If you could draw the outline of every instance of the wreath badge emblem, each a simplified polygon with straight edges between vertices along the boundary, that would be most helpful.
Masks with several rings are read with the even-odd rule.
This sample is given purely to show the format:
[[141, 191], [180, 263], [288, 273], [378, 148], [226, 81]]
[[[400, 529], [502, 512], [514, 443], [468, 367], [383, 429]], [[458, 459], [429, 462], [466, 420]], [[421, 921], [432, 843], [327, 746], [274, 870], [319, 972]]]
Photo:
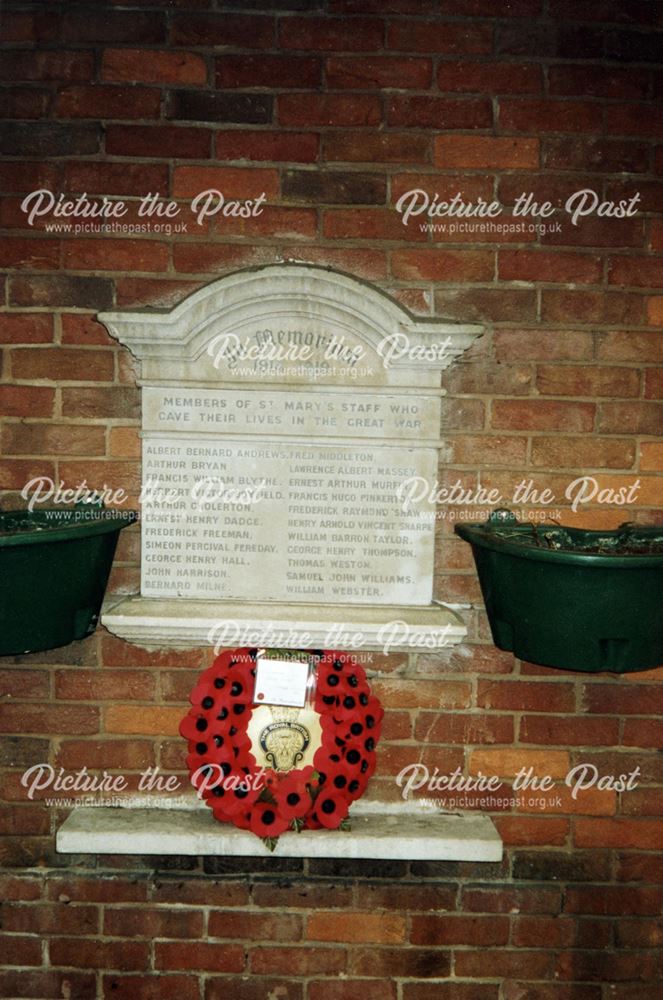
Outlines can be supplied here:
[[371, 693], [363, 668], [346, 653], [334, 651], [309, 651], [297, 655], [311, 658], [315, 668], [315, 690], [308, 710], [253, 703], [258, 649], [241, 648], [219, 654], [190, 693], [191, 708], [180, 724], [180, 733], [188, 743], [187, 763], [193, 786], [211, 809], [216, 820], [254, 831], [273, 850], [280, 835], [288, 830], [337, 828], [345, 823], [351, 803], [361, 797], [376, 766], [376, 749], [384, 713], [379, 700]]

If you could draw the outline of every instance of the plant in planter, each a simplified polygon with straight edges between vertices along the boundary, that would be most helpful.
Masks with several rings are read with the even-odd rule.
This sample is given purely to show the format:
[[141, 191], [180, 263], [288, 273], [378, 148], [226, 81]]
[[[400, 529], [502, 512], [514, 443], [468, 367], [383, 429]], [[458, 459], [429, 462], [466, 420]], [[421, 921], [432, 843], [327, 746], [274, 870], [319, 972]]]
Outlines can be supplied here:
[[627, 523], [612, 531], [592, 531], [568, 527], [522, 524], [507, 510], [496, 510], [483, 525], [456, 524], [454, 531], [471, 545], [495, 644], [523, 659], [548, 666], [587, 672], [631, 672], [655, 667], [663, 662], [663, 526], [643, 527]]
[[0, 655], [12, 655], [55, 648], [85, 637], [95, 630], [120, 530], [136, 520], [137, 514], [132, 511], [105, 510], [87, 503], [73, 508], [7, 511], [0, 513]]

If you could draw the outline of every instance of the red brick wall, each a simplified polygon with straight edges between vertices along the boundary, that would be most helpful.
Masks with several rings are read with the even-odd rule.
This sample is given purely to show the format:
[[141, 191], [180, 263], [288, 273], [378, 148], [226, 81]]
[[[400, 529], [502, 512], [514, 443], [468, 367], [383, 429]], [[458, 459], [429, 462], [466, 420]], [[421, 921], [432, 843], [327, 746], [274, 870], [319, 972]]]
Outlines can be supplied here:
[[[4, 160], [0, 165], [0, 318], [3, 505], [12, 506], [24, 482], [37, 475], [137, 492], [139, 397], [132, 360], [93, 318], [101, 308], [168, 307], [205, 282], [243, 266], [294, 260], [333, 266], [372, 281], [418, 313], [487, 323], [487, 334], [445, 377], [444, 425], [452, 453], [439, 478], [511, 491], [524, 476], [562, 496], [568, 482], [586, 473], [615, 488], [641, 479], [636, 506], [593, 505], [575, 517], [563, 502], [564, 520], [594, 526], [661, 519], [663, 316], [659, 72], [661, 5], [643, 0], [438, 0], [262, 0], [240, 5], [133, 3], [119, 5], [4, 4], [0, 16]], [[512, 775], [525, 764], [560, 781], [545, 805], [493, 814], [507, 848], [501, 865], [57, 856], [51, 838], [62, 815], [24, 796], [22, 769], [43, 759], [70, 770], [86, 766], [136, 775], [147, 766], [182, 772], [183, 758], [177, 727], [190, 688], [210, 651], [150, 654], [104, 633], [52, 653], [2, 659], [0, 689], [4, 929], [11, 970], [0, 974], [0, 994], [11, 996], [234, 998], [251, 1000], [631, 1000], [660, 993], [663, 813], [663, 669], [623, 678], [565, 673], [520, 662], [492, 647], [468, 546], [454, 538], [448, 518], [440, 523], [438, 595], [475, 605], [466, 615], [471, 639], [462, 650], [433, 655], [376, 657], [368, 667], [388, 714], [372, 796], [395, 797], [394, 774], [420, 756], [431, 768]], [[75, 236], [27, 226], [19, 203], [34, 188], [125, 200], [136, 224], [138, 199], [152, 191], [187, 205], [198, 190], [212, 186], [237, 199], [268, 195], [264, 212], [253, 220], [215, 218], [178, 235]], [[561, 211], [562, 233], [441, 236], [401, 222], [394, 203], [412, 187], [502, 202], [505, 221], [521, 191], [558, 203], [584, 187], [611, 201], [642, 194], [637, 216], [622, 219], [586, 218], [575, 227]], [[578, 761], [593, 761], [607, 775], [642, 769], [637, 790], [587, 791], [574, 800], [561, 779]], [[111, 587], [128, 593], [138, 587], [138, 534], [133, 528], [122, 536]]]

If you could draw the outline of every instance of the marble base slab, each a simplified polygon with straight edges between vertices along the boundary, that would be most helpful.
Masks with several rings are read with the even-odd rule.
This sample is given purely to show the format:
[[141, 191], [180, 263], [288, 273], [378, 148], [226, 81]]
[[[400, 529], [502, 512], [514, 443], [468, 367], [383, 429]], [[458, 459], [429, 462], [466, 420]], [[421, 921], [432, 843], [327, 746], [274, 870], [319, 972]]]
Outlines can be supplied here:
[[[352, 830], [290, 832], [280, 837], [274, 853], [278, 857], [338, 857], [358, 859], [501, 861], [502, 841], [489, 817], [481, 814], [452, 814], [408, 804], [359, 803], [354, 805], [350, 818]], [[216, 822], [207, 807], [188, 809], [102, 807], [74, 809], [57, 832], [56, 846], [59, 853], [91, 853], [148, 855], [269, 856], [270, 852], [255, 834]]]
[[110, 632], [136, 645], [151, 648], [193, 648], [211, 644], [223, 647], [246, 646], [265, 646], [279, 648], [334, 648], [346, 651], [429, 652], [459, 643], [467, 634], [461, 619], [451, 609], [443, 605], [418, 606], [281, 604], [148, 598], [133, 596], [105, 605], [100, 621]]

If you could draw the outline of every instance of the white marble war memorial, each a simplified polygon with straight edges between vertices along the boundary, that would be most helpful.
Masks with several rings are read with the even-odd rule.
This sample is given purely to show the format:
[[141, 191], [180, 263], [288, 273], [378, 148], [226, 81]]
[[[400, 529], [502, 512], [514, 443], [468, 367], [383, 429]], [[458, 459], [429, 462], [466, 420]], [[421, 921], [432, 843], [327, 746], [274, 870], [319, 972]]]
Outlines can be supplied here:
[[113, 632], [144, 646], [194, 646], [208, 643], [308, 648], [380, 649], [423, 649], [460, 641], [466, 631], [458, 615], [433, 598], [435, 508], [429, 498], [404, 505], [398, 489], [413, 476], [435, 482], [442, 440], [440, 373], [482, 333], [482, 327], [414, 317], [386, 295], [364, 282], [323, 268], [285, 264], [231, 274], [195, 292], [169, 312], [106, 312], [98, 318], [140, 360], [142, 394], [141, 593], [107, 606], [101, 621]]

